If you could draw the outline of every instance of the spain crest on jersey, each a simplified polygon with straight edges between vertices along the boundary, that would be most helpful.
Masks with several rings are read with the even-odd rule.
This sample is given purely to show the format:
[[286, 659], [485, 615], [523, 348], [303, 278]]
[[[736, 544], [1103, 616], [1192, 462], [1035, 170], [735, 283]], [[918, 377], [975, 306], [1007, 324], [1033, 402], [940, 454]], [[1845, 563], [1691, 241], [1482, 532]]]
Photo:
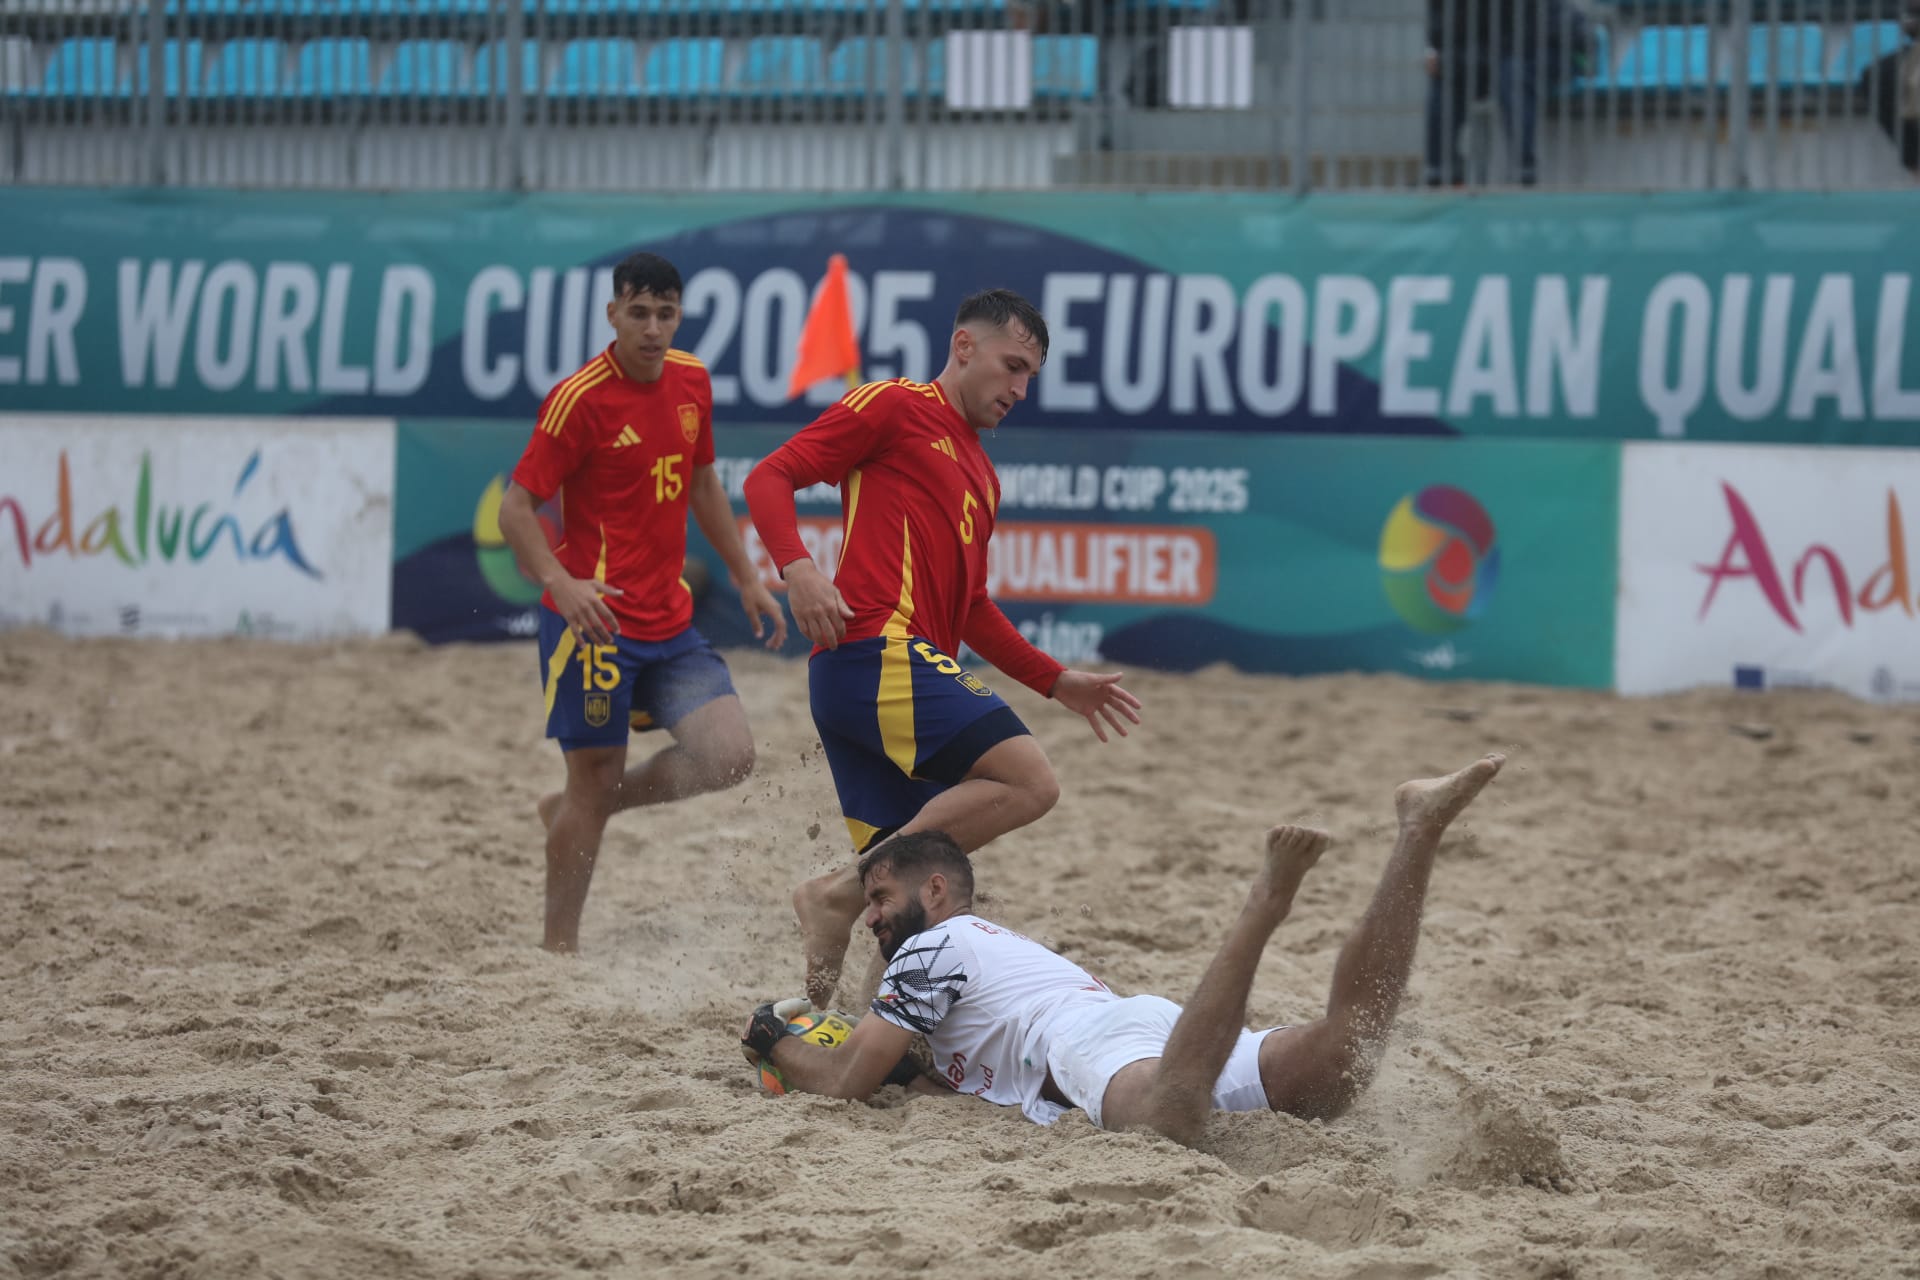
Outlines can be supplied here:
[[697, 406], [693, 404], [683, 404], [678, 406], [679, 423], [685, 441], [689, 444], [696, 443], [699, 431], [699, 414]]
[[611, 712], [611, 695], [603, 692], [589, 692], [585, 694], [584, 711], [585, 718], [589, 725], [598, 728], [608, 723]]

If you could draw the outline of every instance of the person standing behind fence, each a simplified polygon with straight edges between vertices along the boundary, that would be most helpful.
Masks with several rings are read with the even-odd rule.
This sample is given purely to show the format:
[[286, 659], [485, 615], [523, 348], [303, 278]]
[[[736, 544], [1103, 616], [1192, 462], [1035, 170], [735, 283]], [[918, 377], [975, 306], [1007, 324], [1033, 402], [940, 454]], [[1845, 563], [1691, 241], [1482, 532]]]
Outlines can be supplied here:
[[1901, 24], [1906, 46], [1868, 65], [1862, 78], [1871, 88], [1874, 100], [1874, 117], [1898, 149], [1901, 165], [1911, 173], [1920, 174], [1920, 0], [1909, 0], [1902, 17]]
[[1430, 81], [1426, 114], [1424, 180], [1427, 186], [1461, 185], [1467, 180], [1458, 138], [1468, 105], [1492, 92], [1497, 99], [1508, 140], [1517, 161], [1517, 182], [1534, 186], [1538, 177], [1536, 145], [1541, 88], [1558, 55], [1564, 56], [1562, 38], [1579, 19], [1561, 0], [1428, 0], [1427, 43], [1423, 62]]
[[[547, 588], [540, 605], [539, 656], [549, 737], [559, 739], [566, 765], [565, 790], [542, 799], [538, 811], [547, 828], [544, 947], [555, 952], [577, 952], [580, 921], [605, 826], [612, 813], [733, 786], [749, 775], [755, 761], [752, 736], [725, 662], [692, 625], [692, 595], [682, 576], [689, 509], [725, 563], [756, 635], [777, 651], [786, 638], [786, 618], [747, 556], [723, 485], [714, 469], [710, 379], [698, 358], [670, 347], [680, 320], [681, 277], [671, 262], [638, 252], [616, 266], [607, 314], [616, 336], [607, 349], [550, 391], [500, 508], [499, 526], [524, 571]], [[675, 741], [628, 771], [626, 761], [629, 730], [666, 728]], [[563, 540], [550, 551], [536, 507], [563, 491]]]

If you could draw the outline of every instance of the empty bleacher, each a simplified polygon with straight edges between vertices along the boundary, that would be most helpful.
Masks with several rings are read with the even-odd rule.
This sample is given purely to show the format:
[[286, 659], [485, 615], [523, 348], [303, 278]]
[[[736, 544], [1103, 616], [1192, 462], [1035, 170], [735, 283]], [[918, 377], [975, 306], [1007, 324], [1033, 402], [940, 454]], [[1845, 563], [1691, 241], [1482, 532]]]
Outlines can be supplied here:
[[[1419, 68], [1426, 0], [645, 0], [226, 0], [9, 0], [0, 9], [0, 181], [225, 181], [279, 185], [722, 187], [1153, 185], [1417, 186], [1426, 80]], [[1591, 0], [1594, 48], [1552, 84], [1541, 132], [1543, 175], [1549, 186], [1702, 186], [1728, 181], [1725, 134], [1741, 103], [1777, 152], [1802, 152], [1769, 179], [1793, 186], [1896, 182], [1868, 114], [1870, 68], [1905, 45], [1897, 0], [1749, 0], [1760, 20], [1735, 21], [1733, 0]], [[1502, 132], [1484, 107], [1473, 116], [1481, 151], [1499, 152]]]

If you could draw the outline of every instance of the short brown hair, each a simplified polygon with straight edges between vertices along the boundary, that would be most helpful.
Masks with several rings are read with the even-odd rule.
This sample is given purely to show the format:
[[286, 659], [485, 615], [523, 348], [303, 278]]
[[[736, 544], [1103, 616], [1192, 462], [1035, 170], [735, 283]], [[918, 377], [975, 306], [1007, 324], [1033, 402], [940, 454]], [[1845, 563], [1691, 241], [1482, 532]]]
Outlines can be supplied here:
[[1026, 330], [1038, 347], [1042, 362], [1046, 358], [1049, 346], [1049, 335], [1044, 317], [1038, 308], [1019, 294], [1009, 289], [995, 288], [973, 294], [964, 299], [958, 309], [955, 321], [956, 330], [976, 320], [1001, 329], [1015, 323]]
[[884, 870], [899, 878], [917, 883], [936, 872], [946, 877], [959, 897], [971, 903], [974, 886], [970, 859], [955, 841], [944, 831], [929, 830], [891, 837], [875, 846], [860, 859], [858, 871], [862, 884], [875, 870]]

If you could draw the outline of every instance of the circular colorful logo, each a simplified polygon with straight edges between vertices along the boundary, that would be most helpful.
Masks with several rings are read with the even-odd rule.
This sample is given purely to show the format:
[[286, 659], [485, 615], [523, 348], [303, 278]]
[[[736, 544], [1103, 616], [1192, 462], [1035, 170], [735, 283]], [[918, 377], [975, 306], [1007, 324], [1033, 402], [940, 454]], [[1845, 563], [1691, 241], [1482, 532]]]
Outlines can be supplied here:
[[[490, 589], [501, 599], [514, 604], [531, 604], [542, 596], [542, 588], [523, 575], [499, 528], [499, 512], [505, 489], [505, 477], [496, 475], [492, 478], [483, 492], [475, 512], [472, 535], [479, 569]], [[550, 547], [559, 544], [560, 530], [549, 509], [543, 506], [538, 514]]]
[[1499, 556], [1493, 523], [1477, 499], [1459, 488], [1437, 484], [1402, 498], [1389, 515], [1381, 534], [1379, 556], [1384, 592], [1397, 613], [1412, 627], [1424, 633], [1438, 635], [1460, 630], [1485, 612], [1498, 579]]

